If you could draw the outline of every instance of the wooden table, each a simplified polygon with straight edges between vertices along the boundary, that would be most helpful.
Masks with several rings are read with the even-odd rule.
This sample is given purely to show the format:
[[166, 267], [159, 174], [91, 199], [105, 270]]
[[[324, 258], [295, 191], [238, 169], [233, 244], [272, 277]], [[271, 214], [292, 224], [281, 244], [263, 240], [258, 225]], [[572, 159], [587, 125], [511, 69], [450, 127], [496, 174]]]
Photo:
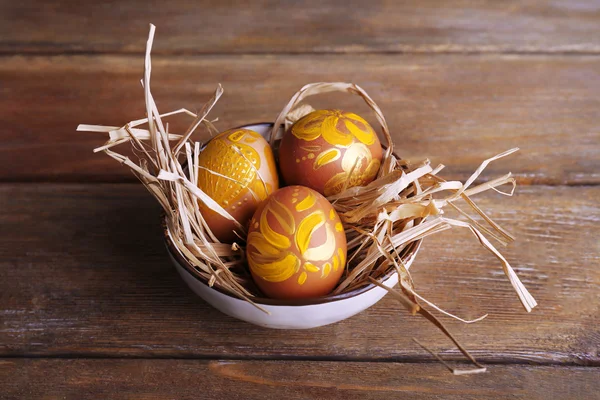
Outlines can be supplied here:
[[[287, 2], [261, 1], [237, 8], [225, 1], [19, 2], [0, 2], [0, 399], [70, 398], [344, 399], [472, 399], [599, 399], [600, 383], [600, 173], [600, 3], [596, 1], [422, 1], [412, 5], [374, 0], [360, 7], [345, 1]], [[523, 151], [488, 168], [484, 180], [510, 170], [518, 177], [519, 187], [513, 199], [491, 192], [480, 197], [480, 204], [519, 239], [503, 251], [540, 305], [529, 315], [522, 308], [497, 263], [466, 231], [452, 230], [427, 239], [412, 269], [419, 292], [449, 311], [470, 319], [489, 312], [489, 318], [470, 326], [443, 317], [444, 322], [489, 371], [482, 375], [454, 376], [411, 340], [414, 336], [459, 367], [465, 360], [443, 335], [422, 318], [409, 316], [389, 296], [372, 308], [344, 322], [308, 331], [276, 331], [263, 329], [226, 317], [203, 302], [185, 286], [168, 260], [161, 238], [158, 206], [126, 169], [104, 155], [90, 152], [105, 139], [95, 134], [74, 132], [78, 123], [119, 124], [144, 116], [143, 93], [139, 85], [149, 21], [158, 25], [153, 62], [153, 92], [161, 110], [200, 107], [220, 81], [226, 93], [212, 115], [220, 117], [219, 128], [273, 119], [294, 92], [305, 83], [320, 81], [350, 81], [360, 84], [382, 106], [400, 153], [410, 160], [430, 159], [448, 165], [444, 177], [465, 180], [484, 158], [518, 145]], [[336, 105], [368, 114], [354, 99], [339, 96]]]

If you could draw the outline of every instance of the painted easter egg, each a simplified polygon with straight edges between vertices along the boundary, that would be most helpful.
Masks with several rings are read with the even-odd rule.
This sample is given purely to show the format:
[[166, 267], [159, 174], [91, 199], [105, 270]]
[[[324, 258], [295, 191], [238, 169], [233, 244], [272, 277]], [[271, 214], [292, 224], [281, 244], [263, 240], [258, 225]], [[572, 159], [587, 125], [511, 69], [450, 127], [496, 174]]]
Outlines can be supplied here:
[[287, 186], [271, 194], [259, 207], [250, 221], [246, 252], [250, 270], [256, 284], [268, 297], [282, 299], [312, 298], [326, 295], [331, 292], [338, 282], [345, 268], [347, 249], [345, 232], [339, 217], [327, 199], [314, 190], [301, 186]]
[[[272, 149], [266, 140], [259, 133], [246, 129], [233, 129], [221, 133], [213, 138], [199, 155], [198, 162], [199, 166], [197, 182], [198, 187], [202, 190], [233, 216], [241, 225], [245, 227], [259, 205], [270, 194], [278, 189], [278, 177]], [[235, 233], [236, 226], [234, 222], [227, 219], [208, 207], [200, 200], [199, 205], [200, 211], [211, 230], [220, 241], [230, 243], [238, 239]]]
[[339, 193], [346, 188], [366, 185], [376, 177], [381, 163], [382, 151], [380, 142], [372, 127], [361, 117], [353, 113], [336, 110], [316, 110], [296, 121], [283, 136], [279, 151], [279, 162], [283, 180], [290, 185], [301, 185], [309, 187], [327, 196]]

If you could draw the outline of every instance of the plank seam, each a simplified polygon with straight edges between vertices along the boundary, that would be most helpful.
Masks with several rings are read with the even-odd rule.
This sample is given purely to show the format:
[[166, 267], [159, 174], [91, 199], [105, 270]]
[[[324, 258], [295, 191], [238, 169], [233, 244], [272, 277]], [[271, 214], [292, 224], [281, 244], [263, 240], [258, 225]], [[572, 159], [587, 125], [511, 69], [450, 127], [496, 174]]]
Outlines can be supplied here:
[[[56, 353], [54, 354], [0, 354], [0, 359], [53, 359], [76, 360], [168, 360], [227, 361], [296, 361], [356, 363], [394, 363], [417, 364], [433, 364], [440, 363], [432, 357], [424, 356], [411, 356], [374, 358], [360, 357], [336, 356], [298, 356], [294, 355], [284, 356], [267, 355], [263, 356], [257, 355], [189, 355], [156, 355], [152, 356], [142, 355], [130, 355], [83, 353]], [[534, 361], [512, 358], [502, 359], [477, 356], [478, 361], [486, 365], [519, 365], [542, 366], [586, 367], [595, 368], [600, 367], [600, 359], [586, 359], [566, 361], [562, 361], [547, 359]], [[460, 364], [467, 364], [466, 359], [449, 356], [444, 356], [445, 361]]]
[[[600, 55], [600, 49], [598, 50], [570, 51], [564, 51], [560, 50], [556, 51], [549, 50], [543, 51], [520, 51], [516, 50], [494, 51], [477, 50], [449, 51], [400, 51], [396, 50], [360, 51], [305, 51], [289, 52], [283, 51], [277, 52], [253, 51], [241, 52], [231, 52], [155, 51], [155, 56], [264, 56], [318, 56], [337, 55], [341, 56], [348, 55], [421, 55], [425, 56], [446, 55], [468, 55], [476, 56], [480, 55], [535, 56], [554, 56], [561, 57], [596, 56]], [[76, 56], [144, 56], [143, 51], [101, 51], [79, 50], [51, 51], [13, 51], [0, 49], [0, 56]]]

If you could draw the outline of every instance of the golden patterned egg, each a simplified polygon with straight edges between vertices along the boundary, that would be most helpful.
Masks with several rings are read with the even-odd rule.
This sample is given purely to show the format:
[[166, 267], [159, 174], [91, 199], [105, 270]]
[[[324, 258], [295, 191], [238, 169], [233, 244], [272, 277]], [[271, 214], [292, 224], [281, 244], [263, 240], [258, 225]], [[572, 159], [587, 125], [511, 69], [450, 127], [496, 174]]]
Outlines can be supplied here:
[[[260, 203], [271, 193], [278, 189], [278, 177], [272, 149], [266, 140], [259, 133], [246, 129], [233, 129], [221, 133], [213, 138], [199, 156], [198, 187], [202, 190], [226, 210], [241, 224], [245, 226], [254, 213]], [[238, 239], [234, 232], [236, 227], [234, 222], [223, 217], [200, 201], [199, 206], [202, 214], [211, 230], [220, 241], [230, 243]]]
[[337, 284], [345, 268], [347, 248], [345, 232], [339, 217], [327, 199], [314, 190], [301, 186], [288, 186], [276, 191], [261, 204], [250, 221], [246, 252], [250, 270], [256, 284], [268, 297], [283, 299], [311, 298], [327, 295]]
[[307, 186], [327, 196], [341, 192], [344, 187], [363, 186], [375, 179], [380, 166], [382, 155], [381, 144], [372, 127], [361, 117], [353, 113], [336, 110], [316, 110], [298, 120], [283, 136], [279, 151], [279, 162], [283, 180], [288, 184]]

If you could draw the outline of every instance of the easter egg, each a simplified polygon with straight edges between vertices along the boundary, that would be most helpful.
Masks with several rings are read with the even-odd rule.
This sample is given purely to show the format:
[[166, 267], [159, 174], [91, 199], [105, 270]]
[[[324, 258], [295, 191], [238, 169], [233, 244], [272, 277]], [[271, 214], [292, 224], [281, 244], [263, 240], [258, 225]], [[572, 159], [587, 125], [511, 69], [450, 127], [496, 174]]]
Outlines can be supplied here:
[[[259, 133], [246, 129], [233, 129], [221, 133], [213, 138], [199, 155], [198, 161], [199, 167], [197, 181], [197, 186], [222, 207], [244, 227], [256, 210], [259, 204], [278, 188], [278, 177], [273, 152], [267, 141]], [[211, 230], [220, 241], [230, 243], [238, 239], [235, 233], [236, 227], [234, 222], [222, 216], [199, 200], [199, 208], [201, 213]]]
[[246, 253], [251, 273], [255, 282], [265, 295], [272, 298], [285, 299], [309, 298], [327, 295], [337, 284], [345, 268], [347, 248], [345, 232], [339, 217], [327, 199], [314, 190], [301, 186], [289, 186], [278, 190], [271, 195], [259, 206], [251, 220], [247, 241]]
[[381, 163], [382, 151], [380, 142], [372, 127], [361, 117], [353, 113], [336, 110], [318, 110], [310, 113], [295, 122], [283, 136], [279, 150], [279, 161], [282, 177], [286, 184], [307, 186], [326, 196], [336, 194], [347, 188], [366, 185], [376, 177]]

